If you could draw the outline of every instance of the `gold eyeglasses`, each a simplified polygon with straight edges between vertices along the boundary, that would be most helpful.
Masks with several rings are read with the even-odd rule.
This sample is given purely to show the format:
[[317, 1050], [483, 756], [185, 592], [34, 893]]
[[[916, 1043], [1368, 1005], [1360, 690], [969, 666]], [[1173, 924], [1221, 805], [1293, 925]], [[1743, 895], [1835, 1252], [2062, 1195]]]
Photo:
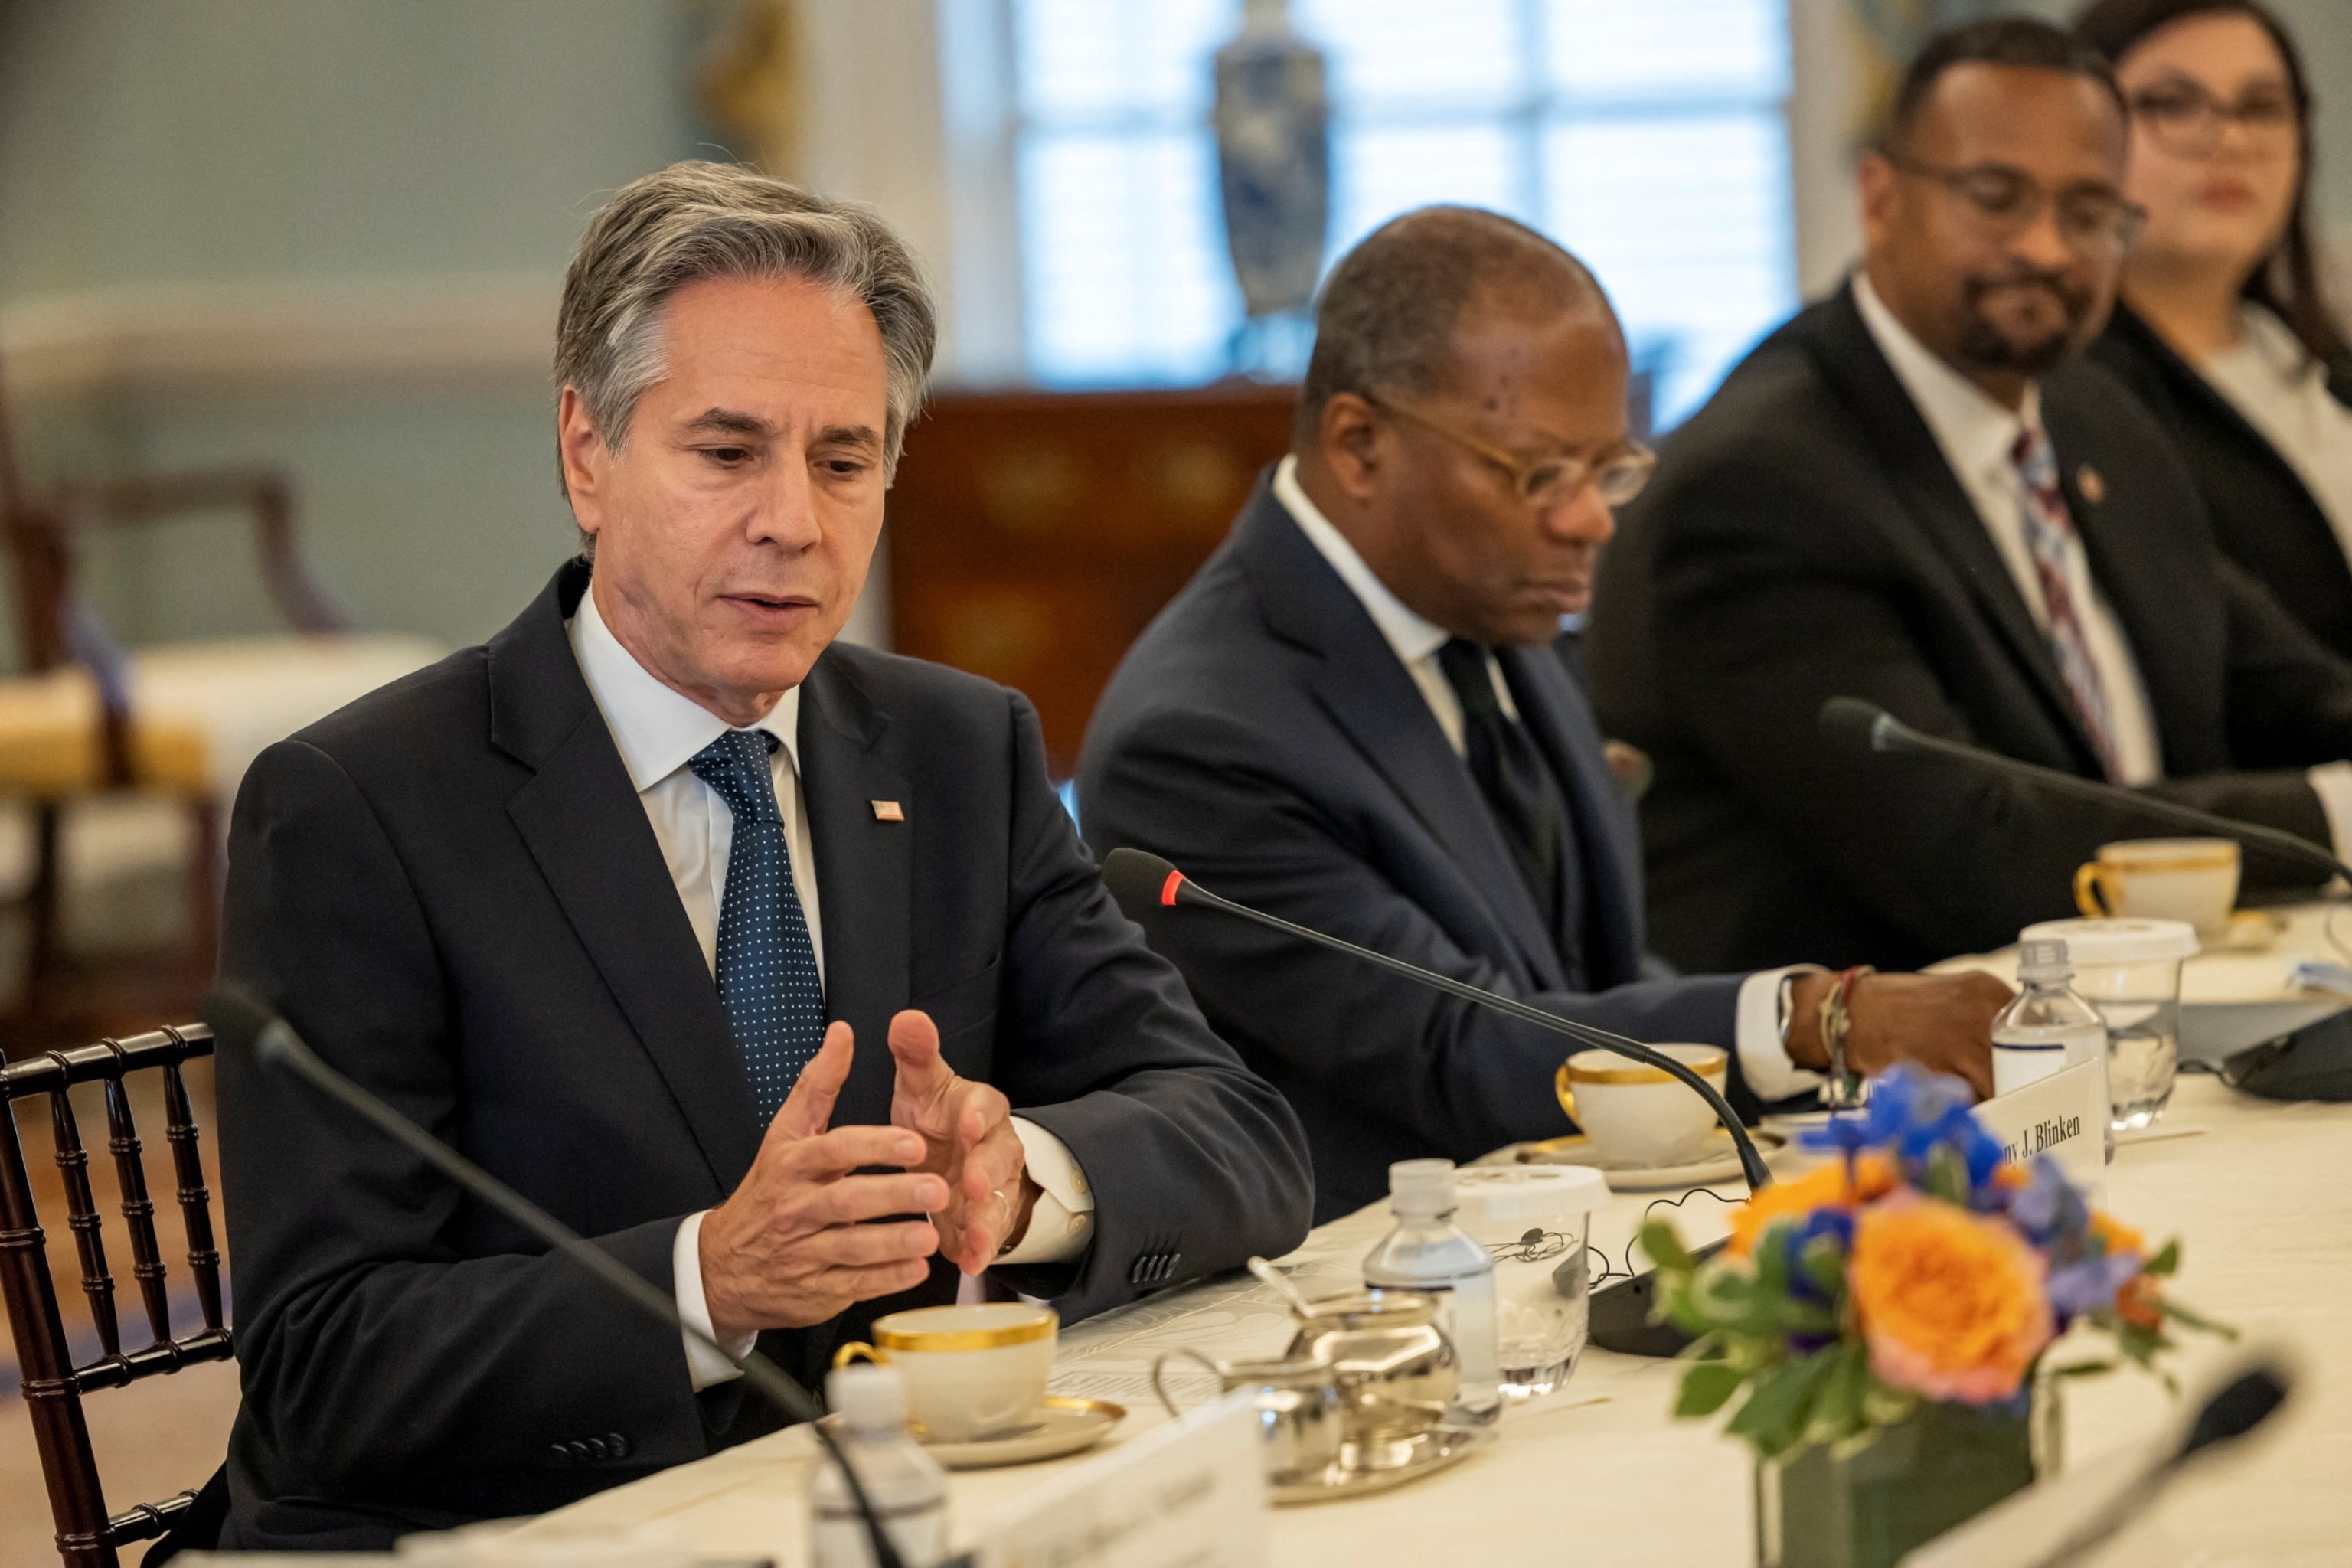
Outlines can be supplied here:
[[2027, 172], [2006, 164], [1989, 163], [1957, 169], [1944, 168], [1882, 152], [1887, 162], [1902, 174], [1936, 182], [1961, 199], [1986, 227], [2005, 238], [2028, 229], [2047, 208], [2053, 208], [2058, 233], [2068, 247], [2082, 255], [2119, 255], [2127, 249], [2147, 218], [2147, 211], [2109, 185], [2082, 184], [2051, 192]]
[[1626, 505], [1642, 492], [1656, 466], [1656, 455], [1640, 443], [1630, 439], [1613, 451], [1594, 458], [1559, 457], [1524, 462], [1511, 453], [1394, 398], [1359, 394], [1375, 407], [1420, 426], [1452, 441], [1508, 475], [1517, 499], [1532, 509], [1546, 510], [1572, 500], [1589, 485], [1595, 487], [1603, 501], [1612, 508]]

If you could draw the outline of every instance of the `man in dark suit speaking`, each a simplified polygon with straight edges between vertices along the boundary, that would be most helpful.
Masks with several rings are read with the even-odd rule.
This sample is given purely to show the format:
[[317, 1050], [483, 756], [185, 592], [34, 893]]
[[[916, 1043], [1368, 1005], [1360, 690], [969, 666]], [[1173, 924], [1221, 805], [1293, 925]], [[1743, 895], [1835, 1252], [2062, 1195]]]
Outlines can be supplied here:
[[[2045, 23], [2010, 17], [1968, 26], [1931, 42], [1904, 79], [1883, 146], [1861, 164], [1866, 259], [1849, 285], [1775, 332], [1667, 444], [1657, 478], [1604, 563], [1587, 648], [1596, 700], [1614, 731], [1652, 752], [1657, 774], [1643, 810], [1660, 949], [1678, 963], [1743, 966], [1804, 955], [1900, 965], [2009, 942], [2027, 922], [2072, 912], [2070, 874], [2104, 841], [2165, 834], [2139, 815], [1919, 763], [1843, 754], [1822, 743], [1814, 717], [1828, 697], [1863, 697], [1916, 728], [2052, 768], [2136, 787], [2352, 849], [2352, 668], [2324, 650], [2215, 545], [2194, 482], [2164, 433], [2106, 371], [2074, 357], [2104, 322], [2137, 216], [2122, 197], [2126, 110], [2104, 59]], [[2248, 879], [2313, 885], [2305, 868], [2249, 853]]]
[[[625, 187], [592, 223], [566, 283], [557, 341], [561, 473], [593, 560], [572, 563], [494, 639], [368, 698], [262, 755], [234, 813], [224, 972], [272, 1000], [322, 1055], [666, 1289], [725, 1343], [761, 1346], [808, 1379], [875, 1311], [956, 1299], [961, 1275], [991, 1269], [1072, 1318], [1298, 1241], [1308, 1221], [1308, 1173], [1295, 1117], [1207, 1028], [1175, 973], [1115, 910], [1046, 780], [1035, 713], [1018, 694], [942, 668], [834, 643], [865, 581], [891, 469], [931, 357], [933, 312], [907, 253], [876, 218], [738, 169], [684, 163]], [[246, 1055], [227, 1056], [218, 1082], [245, 1399], [231, 1445], [229, 1545], [352, 1550], [474, 1518], [537, 1511], [764, 1429], [728, 1364], [636, 1315], [404, 1152]]]
[[[1093, 718], [1079, 767], [1080, 824], [1098, 849], [1131, 845], [1167, 857], [1213, 891], [1635, 1038], [1734, 1047], [1734, 1100], [1748, 1108], [1810, 1089], [1827, 1062], [1815, 1007], [1831, 979], [1813, 970], [1661, 980], [1645, 963], [1639, 850], [1631, 810], [1612, 779], [1589, 708], [1551, 648], [1562, 615], [1583, 608], [1612, 512], [1647, 477], [1649, 455], [1627, 437], [1625, 344], [1605, 297], [1580, 264], [1543, 237], [1491, 212], [1433, 207], [1385, 226], [1339, 263], [1326, 284], [1290, 455], [1260, 487], [1225, 542], [1129, 653]], [[1250, 925], [1177, 910], [1150, 924], [1216, 1026], [1298, 1106], [1315, 1157], [1318, 1216], [1342, 1213], [1381, 1195], [1389, 1162], [1428, 1154], [1467, 1160], [1509, 1142], [1569, 1132], [1551, 1079], [1568, 1049], [1559, 1038]], [[1907, 1055], [1988, 1083], [1988, 1026], [2008, 989], [1984, 977], [1870, 976], [1853, 988], [1851, 1067], [1871, 1070]]]

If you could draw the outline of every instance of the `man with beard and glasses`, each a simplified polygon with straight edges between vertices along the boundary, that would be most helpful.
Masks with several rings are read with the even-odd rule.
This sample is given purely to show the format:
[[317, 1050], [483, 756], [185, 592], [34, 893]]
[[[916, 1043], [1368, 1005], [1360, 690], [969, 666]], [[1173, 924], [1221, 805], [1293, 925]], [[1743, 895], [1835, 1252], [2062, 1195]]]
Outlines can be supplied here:
[[[2217, 550], [2193, 482], [2165, 436], [2109, 374], [2075, 355], [2104, 323], [2139, 214], [2123, 196], [2126, 110], [2105, 61], [2053, 26], [2012, 17], [1967, 26], [1933, 39], [1902, 79], [1883, 141], [1860, 164], [1865, 259], [1848, 285], [1768, 338], [1674, 439], [1601, 569], [1589, 647], [1595, 697], [1610, 731], [1650, 751], [1656, 773], [1643, 811], [1655, 946], [1678, 964], [1719, 971], [1810, 958], [1901, 967], [2011, 941], [2024, 923], [2071, 912], [2070, 874], [2101, 842], [2162, 832], [2126, 806], [2094, 805], [1927, 763], [1844, 754], [1822, 740], [1815, 717], [1826, 698], [1851, 694], [1931, 733], [2351, 847], [2352, 674]], [[2250, 883], [2307, 886], [2304, 868], [2249, 853]]]

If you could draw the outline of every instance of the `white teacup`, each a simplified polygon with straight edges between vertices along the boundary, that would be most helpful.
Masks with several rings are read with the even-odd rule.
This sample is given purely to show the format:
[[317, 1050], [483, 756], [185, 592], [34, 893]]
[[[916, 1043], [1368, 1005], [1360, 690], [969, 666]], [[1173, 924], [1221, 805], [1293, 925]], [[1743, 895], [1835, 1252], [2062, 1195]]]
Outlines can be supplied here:
[[2239, 845], [2224, 838], [2183, 837], [2121, 841], [2100, 846], [2094, 860], [2077, 868], [2074, 893], [2082, 913], [2088, 917], [2185, 921], [2208, 937], [2227, 930], [2238, 889], [2242, 858]]
[[873, 1342], [855, 1342], [841, 1346], [833, 1359], [835, 1368], [860, 1358], [887, 1364], [898, 1372], [906, 1388], [909, 1415], [929, 1439], [962, 1443], [1017, 1430], [1037, 1418], [1055, 1356], [1059, 1318], [1052, 1309], [1019, 1302], [934, 1306], [893, 1312], [873, 1321]]
[[[1701, 1156], [1718, 1121], [1706, 1101], [1665, 1070], [1597, 1048], [1572, 1054], [1557, 1072], [1556, 1091], [1561, 1104], [1591, 1141], [1595, 1152], [1605, 1163], [1624, 1170], [1681, 1163]], [[1685, 1065], [1722, 1093], [1727, 1078], [1728, 1055], [1722, 1047], [1690, 1043], [1654, 1047]]]

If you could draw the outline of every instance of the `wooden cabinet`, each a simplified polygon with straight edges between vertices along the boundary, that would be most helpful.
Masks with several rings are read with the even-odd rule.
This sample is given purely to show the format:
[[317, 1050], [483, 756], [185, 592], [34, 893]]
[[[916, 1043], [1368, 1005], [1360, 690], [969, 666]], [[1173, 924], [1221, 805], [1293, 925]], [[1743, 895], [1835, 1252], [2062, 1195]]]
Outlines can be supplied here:
[[892, 644], [898, 651], [961, 668], [1022, 689], [1038, 705], [1054, 776], [1070, 774], [1094, 704], [1128, 647], [1223, 538], [1262, 470], [1287, 450], [1296, 388], [1246, 383], [1168, 392], [950, 394], [938, 396], [910, 430], [887, 510]]

